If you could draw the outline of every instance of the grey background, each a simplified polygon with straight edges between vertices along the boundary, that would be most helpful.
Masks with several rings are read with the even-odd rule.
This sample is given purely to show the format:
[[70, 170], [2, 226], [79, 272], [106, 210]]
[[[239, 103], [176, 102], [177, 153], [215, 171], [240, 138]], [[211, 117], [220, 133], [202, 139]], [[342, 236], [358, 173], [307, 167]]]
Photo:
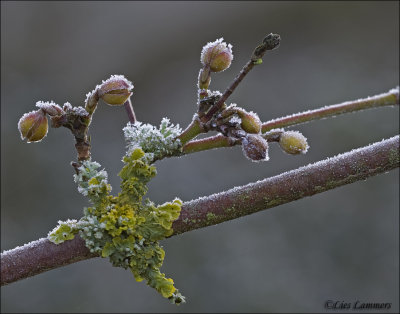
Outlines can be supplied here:
[[[234, 60], [230, 70], [213, 76], [211, 88], [223, 91], [242, 67], [254, 48], [268, 32], [277, 32], [283, 37], [280, 48], [266, 55], [263, 65], [255, 68], [228, 100], [258, 113], [263, 121], [292, 113], [386, 92], [399, 84], [399, 2], [58, 2], [1, 2], [1, 250], [8, 249], [45, 236], [61, 220], [80, 217], [87, 200], [77, 192], [70, 163], [75, 157], [72, 135], [65, 129], [52, 129], [42, 143], [26, 144], [18, 137], [17, 122], [23, 113], [33, 110], [36, 100], [46, 100], [82, 106], [87, 92], [112, 74], [123, 74], [135, 84], [133, 103], [139, 120], [157, 125], [165, 115], [183, 127], [189, 123], [194, 112], [200, 52], [203, 45], [220, 37], [233, 45]], [[326, 300], [350, 302], [392, 302], [391, 312], [398, 312], [399, 275], [398, 174], [397, 170], [373, 178], [233, 221], [174, 237], [163, 242], [166, 254], [163, 270], [187, 298], [187, 305], [175, 307], [143, 283], [137, 283], [129, 271], [114, 268], [104, 259], [93, 259], [51, 271], [1, 288], [1, 312], [321, 312]], [[159, 175], [150, 183], [149, 197], [159, 203], [178, 197], [188, 200], [272, 176], [397, 134], [399, 108], [381, 108], [293, 127], [308, 138], [311, 147], [308, 154], [301, 156], [287, 156], [275, 144], [270, 147], [270, 161], [257, 164], [245, 160], [239, 147], [210, 151], [157, 162]], [[127, 120], [123, 108], [112, 108], [102, 103], [96, 112], [91, 130], [93, 148], [92, 157], [107, 169], [115, 193], [119, 192], [119, 171], [125, 146], [121, 130]]]

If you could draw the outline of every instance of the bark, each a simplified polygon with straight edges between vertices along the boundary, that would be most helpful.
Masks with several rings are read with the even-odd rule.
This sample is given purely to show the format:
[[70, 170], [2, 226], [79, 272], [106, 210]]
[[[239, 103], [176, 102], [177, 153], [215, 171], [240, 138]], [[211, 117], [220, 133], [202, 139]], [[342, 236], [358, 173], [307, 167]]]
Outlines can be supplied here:
[[[361, 180], [399, 167], [399, 135], [389, 139], [306, 166], [254, 183], [184, 203], [180, 217], [173, 223], [174, 235], [216, 224], [233, 219], [319, 193]], [[91, 254], [80, 237], [76, 236], [73, 240], [56, 245], [44, 238], [2, 253], [1, 258], [1, 285], [9, 284], [18, 280], [39, 274], [46, 271], [82, 260], [89, 259], [97, 255]]]

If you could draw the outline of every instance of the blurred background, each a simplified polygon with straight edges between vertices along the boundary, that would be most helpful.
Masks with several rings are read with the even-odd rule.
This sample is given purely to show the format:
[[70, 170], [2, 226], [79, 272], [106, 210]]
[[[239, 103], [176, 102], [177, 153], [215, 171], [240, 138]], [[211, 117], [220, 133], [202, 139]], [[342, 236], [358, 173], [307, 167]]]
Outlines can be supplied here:
[[[70, 163], [76, 158], [73, 137], [67, 129], [50, 129], [47, 137], [41, 143], [27, 144], [21, 141], [16, 124], [24, 113], [33, 110], [37, 100], [52, 100], [61, 105], [67, 101], [74, 105], [83, 105], [86, 93], [113, 74], [123, 74], [135, 84], [133, 103], [138, 120], [158, 125], [165, 116], [184, 127], [190, 122], [196, 107], [196, 81], [200, 65], [200, 51], [207, 42], [222, 37], [233, 46], [234, 60], [229, 70], [212, 76], [211, 89], [223, 91], [246, 62], [255, 46], [270, 32], [279, 33], [283, 39], [279, 49], [267, 53], [261, 66], [256, 67], [228, 100], [258, 113], [263, 121], [297, 112], [386, 92], [399, 84], [399, 5], [398, 1], [338, 2], [243, 2], [99, 2], [19, 2], [1, 2], [1, 249], [5, 250], [46, 236], [61, 219], [80, 218], [87, 200], [77, 192]], [[137, 283], [129, 271], [112, 267], [106, 259], [92, 259], [47, 272], [1, 288], [1, 312], [322, 312], [327, 300], [350, 302], [392, 302], [391, 312], [399, 312], [399, 171], [395, 171], [239, 219], [188, 233], [163, 241], [166, 254], [163, 270], [187, 298], [187, 304], [175, 307], [143, 283]], [[307, 137], [311, 148], [305, 156], [286, 156], [276, 144], [270, 146], [270, 162], [251, 163], [242, 154], [240, 147], [214, 150], [157, 162], [158, 175], [150, 184], [148, 196], [159, 204], [178, 196], [185, 201], [255, 181], [393, 136], [399, 131], [399, 107], [375, 109], [293, 127]], [[123, 108], [114, 108], [101, 103], [96, 112], [90, 131], [92, 138], [92, 157], [108, 171], [114, 194], [120, 190], [118, 174], [125, 146], [121, 130], [128, 121]]]

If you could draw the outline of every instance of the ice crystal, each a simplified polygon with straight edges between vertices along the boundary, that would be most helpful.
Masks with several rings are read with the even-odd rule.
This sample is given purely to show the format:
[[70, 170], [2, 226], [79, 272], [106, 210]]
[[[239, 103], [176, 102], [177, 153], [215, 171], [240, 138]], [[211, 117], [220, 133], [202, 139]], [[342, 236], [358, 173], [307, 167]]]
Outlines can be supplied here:
[[64, 103], [63, 108], [64, 111], [72, 110], [72, 106], [69, 102], [65, 102], [67, 103]]
[[85, 117], [89, 115], [89, 114], [83, 107], [79, 106], [77, 107], [75, 107], [71, 108], [71, 109], [75, 115], [82, 116], [80, 117]]
[[43, 102], [45, 101], [39, 101], [35, 103], [37, 107], [44, 110], [45, 112], [53, 115], [57, 115], [61, 113], [62, 111], [61, 107], [57, 104], [52, 101], [48, 102], [50, 101]]
[[239, 126], [242, 122], [241, 118], [236, 114], [235, 114], [230, 118], [229, 123], [234, 124], [239, 124]]
[[180, 149], [181, 145], [180, 141], [175, 138], [181, 133], [181, 129], [178, 124], [176, 125], [171, 124], [168, 118], [163, 118], [160, 125], [159, 129], [150, 124], [144, 124], [140, 122], [130, 123], [123, 129], [125, 138], [127, 144], [128, 152], [140, 147], [147, 155], [150, 160], [155, 160], [173, 154]]
[[79, 167], [79, 174], [74, 174], [74, 180], [78, 185], [78, 191], [85, 196], [87, 196], [93, 201], [91, 202], [96, 202], [103, 195], [111, 191], [111, 187], [108, 183], [107, 178], [108, 176], [106, 170], [96, 170], [100, 167], [100, 163], [89, 160], [88, 161], [84, 161], [81, 167]]

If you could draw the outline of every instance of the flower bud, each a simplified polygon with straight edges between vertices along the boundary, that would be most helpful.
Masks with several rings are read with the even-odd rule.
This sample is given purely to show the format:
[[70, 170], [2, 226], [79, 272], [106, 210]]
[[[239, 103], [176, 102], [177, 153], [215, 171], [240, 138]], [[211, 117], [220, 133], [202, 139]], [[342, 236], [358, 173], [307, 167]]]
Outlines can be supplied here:
[[65, 113], [63, 109], [58, 105], [53, 102], [54, 101], [48, 102], [38, 101], [36, 104], [37, 107], [41, 109], [46, 113], [51, 116], [57, 116], [62, 114]]
[[279, 144], [283, 151], [284, 150], [286, 153], [291, 154], [301, 154], [299, 153], [305, 154], [307, 151], [309, 147], [307, 141], [307, 140], [300, 132], [296, 131], [285, 131], [280, 137]]
[[213, 42], [209, 42], [208, 44], [203, 47], [201, 55], [201, 61], [204, 66], [209, 66], [212, 72], [218, 72], [223, 71], [229, 67], [233, 58], [232, 50], [232, 46], [223, 42], [223, 37]]
[[266, 36], [263, 40], [263, 44], [265, 44], [267, 50], [272, 50], [278, 48], [280, 44], [281, 39], [279, 34], [275, 34], [271, 33], [270, 34]]
[[244, 109], [240, 107], [237, 107], [236, 104], [232, 104], [226, 108], [221, 114], [222, 117], [225, 118], [232, 115], [236, 114], [241, 120], [241, 124], [240, 125], [243, 130], [248, 133], [256, 134], [260, 133], [262, 124], [261, 121], [256, 113], [252, 112], [248, 112]]
[[255, 134], [247, 134], [242, 140], [242, 147], [243, 153], [246, 157], [252, 161], [258, 162], [259, 161], [265, 161], [269, 160], [268, 153], [268, 143], [261, 135]]
[[26, 139], [30, 142], [37, 142], [41, 140], [46, 136], [48, 129], [48, 123], [46, 115], [42, 109], [41, 109], [27, 113], [22, 116], [18, 123], [18, 128], [20, 132], [22, 140]]
[[101, 99], [110, 105], [115, 105], [119, 106], [124, 104], [127, 99], [132, 95], [131, 90], [133, 86], [124, 76], [120, 75], [112, 75], [108, 80], [104, 81], [100, 86], [98, 90], [98, 94]]
[[241, 125], [242, 129], [248, 133], [258, 134], [261, 130], [261, 121], [256, 113], [252, 112], [248, 112], [243, 109], [241, 109], [237, 111], [238, 116], [240, 117], [242, 121]]

